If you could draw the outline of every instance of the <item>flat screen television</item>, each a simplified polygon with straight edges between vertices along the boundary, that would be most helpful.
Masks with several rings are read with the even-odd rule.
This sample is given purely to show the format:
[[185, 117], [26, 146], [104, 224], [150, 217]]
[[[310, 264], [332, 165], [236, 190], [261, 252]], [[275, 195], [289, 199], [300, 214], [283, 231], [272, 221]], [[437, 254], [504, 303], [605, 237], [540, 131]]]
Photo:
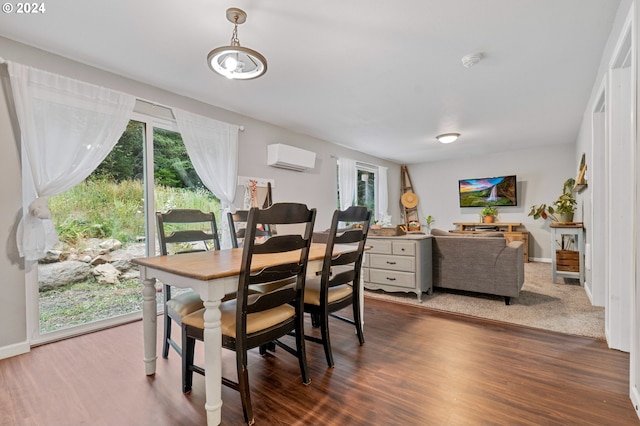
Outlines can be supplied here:
[[460, 207], [508, 206], [517, 206], [517, 196], [516, 175], [509, 176], [504, 176], [488, 178], [483, 178], [465, 179], [459, 180], [459, 193]]

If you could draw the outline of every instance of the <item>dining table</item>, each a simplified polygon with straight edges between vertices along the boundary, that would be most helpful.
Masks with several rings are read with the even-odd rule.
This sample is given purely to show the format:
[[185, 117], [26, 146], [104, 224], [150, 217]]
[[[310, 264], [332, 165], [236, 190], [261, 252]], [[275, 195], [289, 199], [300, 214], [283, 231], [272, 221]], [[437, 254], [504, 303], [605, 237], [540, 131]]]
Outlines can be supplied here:
[[[205, 406], [208, 425], [217, 425], [221, 423], [222, 393], [222, 370], [221, 366], [222, 344], [220, 303], [225, 295], [237, 291], [242, 259], [242, 248], [234, 248], [181, 254], [136, 258], [131, 261], [139, 266], [142, 284], [143, 308], [144, 363], [146, 376], [154, 375], [156, 371], [157, 349], [157, 323], [156, 280], [181, 288], [191, 288], [199, 294], [204, 303], [204, 347], [205, 385], [206, 402]], [[277, 254], [253, 255], [252, 271], [297, 260], [300, 253], [291, 252]], [[310, 247], [307, 268], [307, 276], [321, 271], [326, 248], [326, 244], [313, 242]], [[357, 246], [346, 244], [334, 246], [333, 256], [357, 250]], [[363, 306], [364, 299], [361, 290], [359, 303]], [[182, 389], [177, 383], [176, 389]]]

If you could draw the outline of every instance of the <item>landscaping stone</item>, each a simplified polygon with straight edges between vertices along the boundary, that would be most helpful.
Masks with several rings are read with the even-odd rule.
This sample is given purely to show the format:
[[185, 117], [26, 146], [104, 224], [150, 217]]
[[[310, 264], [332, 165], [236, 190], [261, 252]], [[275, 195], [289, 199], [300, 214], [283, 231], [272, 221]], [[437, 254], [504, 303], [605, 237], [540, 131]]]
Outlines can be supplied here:
[[50, 250], [44, 260], [40, 260], [39, 271], [39, 287], [40, 291], [50, 290], [70, 284], [85, 281], [93, 275], [99, 283], [107, 285], [119, 284], [120, 280], [139, 280], [139, 272], [131, 260], [138, 257], [144, 257], [146, 248], [144, 243], [137, 243], [123, 247], [122, 243], [116, 239], [103, 240], [97, 239], [90, 239], [83, 242], [83, 246], [81, 250], [61, 244], [57, 245], [55, 250]]
[[40, 264], [38, 269], [39, 281], [39, 290], [44, 291], [51, 290], [68, 284], [87, 280], [91, 274], [91, 267], [86, 263], [78, 261], [65, 261], [61, 262], [46, 264]]
[[122, 248], [122, 244], [119, 240], [115, 239], [109, 239], [103, 241], [98, 244], [100, 248], [108, 250], [109, 252], [112, 251]]
[[97, 278], [98, 283], [103, 284], [113, 285], [121, 283], [119, 282], [120, 271], [112, 265], [107, 263], [96, 266], [92, 271], [93, 275]]

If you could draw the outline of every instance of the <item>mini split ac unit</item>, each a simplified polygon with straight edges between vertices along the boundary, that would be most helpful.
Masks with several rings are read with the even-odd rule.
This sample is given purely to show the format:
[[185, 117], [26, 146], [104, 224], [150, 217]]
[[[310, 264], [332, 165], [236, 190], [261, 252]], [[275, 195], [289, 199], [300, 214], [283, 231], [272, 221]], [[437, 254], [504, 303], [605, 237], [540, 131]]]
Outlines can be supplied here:
[[268, 146], [267, 161], [270, 166], [297, 171], [303, 171], [309, 169], [313, 169], [315, 166], [316, 153], [295, 147], [283, 144], [272, 144]]

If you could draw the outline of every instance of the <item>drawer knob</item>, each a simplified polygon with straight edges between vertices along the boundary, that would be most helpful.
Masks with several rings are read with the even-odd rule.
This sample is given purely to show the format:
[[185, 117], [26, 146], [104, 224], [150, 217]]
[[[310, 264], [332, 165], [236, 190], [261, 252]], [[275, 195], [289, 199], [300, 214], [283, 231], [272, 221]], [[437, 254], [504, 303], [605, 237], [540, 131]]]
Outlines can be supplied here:
[[397, 279], [393, 277], [386, 277], [387, 280], [391, 281], [395, 281]]
[[395, 265], [397, 263], [394, 261], [386, 261], [387, 264], [391, 265]]

